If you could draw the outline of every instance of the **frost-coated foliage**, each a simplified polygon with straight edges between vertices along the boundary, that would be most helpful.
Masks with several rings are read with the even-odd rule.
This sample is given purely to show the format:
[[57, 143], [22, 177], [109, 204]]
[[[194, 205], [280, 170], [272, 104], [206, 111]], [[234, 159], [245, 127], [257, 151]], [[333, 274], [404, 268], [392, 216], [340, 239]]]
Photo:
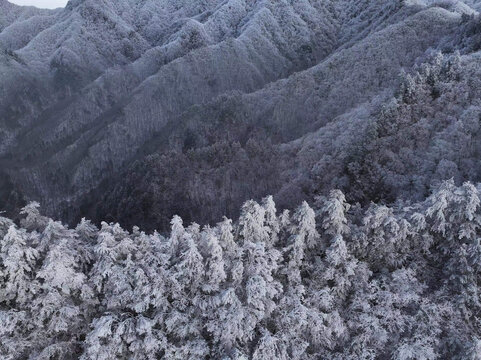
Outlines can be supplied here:
[[136, 227], [129, 233], [116, 224], [102, 223], [99, 229], [84, 218], [74, 230], [42, 216], [34, 202], [24, 209], [21, 228], [6, 218], [0, 218], [0, 358], [5, 359], [80, 359], [84, 360], [117, 359], [293, 359], [479, 359], [481, 351], [480, 303], [481, 269], [481, 204], [479, 189], [470, 182], [458, 187], [446, 180], [424, 201], [388, 207], [374, 204], [364, 208], [347, 203], [342, 191], [334, 190], [325, 198], [319, 198], [317, 212], [305, 202], [291, 212], [278, 213], [273, 199], [269, 196], [260, 203], [248, 200], [242, 208], [240, 218], [234, 223], [226, 218], [214, 226], [184, 225], [180, 216], [173, 217], [171, 233], [164, 237], [156, 232], [147, 235]]

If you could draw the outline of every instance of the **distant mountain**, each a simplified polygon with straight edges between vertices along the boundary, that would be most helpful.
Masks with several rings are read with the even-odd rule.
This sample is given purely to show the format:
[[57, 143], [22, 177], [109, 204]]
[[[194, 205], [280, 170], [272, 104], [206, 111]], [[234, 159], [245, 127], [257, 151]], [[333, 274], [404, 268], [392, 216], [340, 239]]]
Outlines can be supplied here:
[[[303, 199], [313, 198], [334, 186], [344, 189], [350, 201], [393, 200], [423, 196], [433, 181], [452, 175], [459, 180], [478, 180], [479, 174], [465, 160], [447, 155], [413, 161], [433, 147], [432, 137], [392, 148], [389, 138], [420, 135], [399, 125], [406, 116], [414, 119], [405, 126], [426, 127], [418, 122], [429, 121], [431, 134], [441, 134], [454, 120], [439, 119], [436, 114], [447, 113], [459, 120], [468, 109], [477, 114], [477, 69], [479, 21], [478, 2], [443, 1], [253, 0], [144, 0], [71, 0], [65, 9], [50, 11], [15, 6], [0, 0], [0, 207], [12, 212], [29, 200], [40, 201], [47, 214], [70, 222], [86, 215], [94, 219], [110, 218], [126, 225], [140, 224], [147, 228], [165, 228], [174, 212], [188, 220], [208, 222], [225, 214], [232, 216], [245, 200], [273, 193], [280, 207], [291, 207]], [[397, 180], [393, 163], [410, 164], [402, 179]], [[379, 131], [388, 112], [393, 123]], [[457, 61], [466, 65], [461, 71], [450, 65]], [[477, 133], [467, 131], [470, 139], [477, 145]], [[449, 82], [456, 85], [447, 90], [440, 85]], [[438, 140], [454, 146], [454, 138]], [[451, 170], [436, 170], [441, 162]], [[405, 92], [418, 94], [411, 100]], [[473, 147], [466, 151], [475, 159]], [[364, 165], [367, 159], [377, 166]]]

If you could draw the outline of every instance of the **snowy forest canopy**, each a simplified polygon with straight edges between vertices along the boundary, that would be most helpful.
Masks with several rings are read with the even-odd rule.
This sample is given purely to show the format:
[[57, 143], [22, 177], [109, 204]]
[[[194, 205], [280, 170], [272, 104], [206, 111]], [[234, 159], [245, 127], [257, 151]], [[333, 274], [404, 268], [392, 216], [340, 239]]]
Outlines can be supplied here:
[[481, 205], [479, 189], [470, 182], [458, 187], [446, 180], [424, 202], [400, 203], [392, 207], [372, 204], [367, 208], [348, 204], [342, 192], [337, 189], [318, 199], [314, 210], [305, 201], [295, 211], [278, 213], [271, 196], [259, 203], [250, 200], [243, 205], [239, 219], [235, 223], [226, 217], [214, 227], [184, 224], [179, 216], [172, 217], [170, 235], [146, 234], [135, 227], [130, 234], [117, 224], [102, 223], [100, 229], [84, 218], [73, 230], [41, 215], [37, 202], [23, 208], [21, 227], [6, 218], [0, 218], [0, 352], [2, 359], [96, 359], [385, 359], [408, 360], [451, 359], [477, 359], [481, 357], [480, 291], [481, 265]]

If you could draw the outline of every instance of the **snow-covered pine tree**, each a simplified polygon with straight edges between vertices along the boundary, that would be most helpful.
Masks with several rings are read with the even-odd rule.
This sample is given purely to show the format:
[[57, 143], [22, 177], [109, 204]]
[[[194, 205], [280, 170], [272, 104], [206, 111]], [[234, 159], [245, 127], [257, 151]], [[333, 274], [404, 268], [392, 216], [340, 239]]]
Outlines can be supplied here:
[[223, 221], [217, 224], [216, 230], [218, 234], [219, 242], [222, 248], [225, 262], [224, 264], [228, 278], [237, 286], [242, 281], [244, 268], [243, 261], [243, 248], [237, 244], [234, 238], [232, 220], [225, 217]]
[[347, 211], [350, 209], [350, 205], [346, 202], [345, 195], [339, 190], [334, 190], [330, 191], [329, 196], [325, 201], [321, 209], [322, 219], [322, 227], [326, 233], [333, 236], [338, 235], [343, 235], [349, 233], [349, 229], [348, 222], [346, 216]]
[[0, 302], [14, 306], [21, 309], [33, 300], [34, 296], [38, 292], [39, 284], [36, 278], [36, 264], [39, 254], [37, 250], [31, 246], [32, 240], [30, 235], [23, 229], [18, 229], [15, 225], [11, 225], [7, 233], [1, 241], [0, 254], [0, 275], [2, 280], [0, 288]]
[[203, 232], [204, 242], [206, 245], [207, 255], [205, 267], [205, 278], [203, 282], [203, 291], [210, 293], [218, 291], [222, 283], [226, 280], [227, 276], [225, 270], [225, 265], [223, 255], [223, 251], [216, 234], [214, 230], [210, 228], [206, 228]]
[[248, 200], [242, 207], [237, 231], [241, 240], [259, 244], [261, 242], [265, 244], [270, 243], [269, 234], [269, 229], [265, 222], [265, 218], [266, 210], [253, 200]]
[[280, 225], [279, 220], [277, 216], [277, 211], [275, 203], [272, 196], [269, 196], [262, 199], [262, 206], [265, 211], [265, 224], [268, 229], [269, 235], [267, 243], [268, 246], [275, 246], [278, 241], [278, 238], [280, 230]]

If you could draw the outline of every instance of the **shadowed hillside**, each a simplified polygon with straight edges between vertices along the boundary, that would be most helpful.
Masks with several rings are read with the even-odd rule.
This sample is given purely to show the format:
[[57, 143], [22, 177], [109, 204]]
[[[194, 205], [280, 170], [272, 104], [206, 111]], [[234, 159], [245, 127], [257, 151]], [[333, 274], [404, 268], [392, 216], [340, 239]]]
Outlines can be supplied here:
[[[432, 182], [419, 180], [420, 170], [404, 177], [404, 182], [416, 182], [416, 190], [391, 184], [382, 171], [366, 174], [353, 152], [365, 138], [364, 133], [381, 114], [380, 108], [399, 101], [402, 73], [414, 77], [422, 63], [430, 64], [440, 51], [445, 63], [459, 50], [461, 59], [469, 63], [475, 54], [477, 11], [463, 2], [383, 1], [182, 1], [76, 1], [71, 1], [64, 10], [40, 11], [2, 4], [7, 9], [0, 36], [1, 98], [0, 164], [3, 182], [15, 185], [2, 187], [2, 207], [10, 211], [29, 200], [41, 201], [48, 214], [71, 222], [86, 214], [95, 219], [112, 218], [128, 226], [139, 224], [149, 228], [165, 228], [174, 213], [206, 223], [224, 214], [234, 216], [243, 201], [273, 193], [280, 206], [287, 207], [327, 190], [333, 183], [344, 189], [351, 201], [393, 200], [406, 192], [424, 197]], [[477, 172], [460, 171], [459, 180], [477, 180]], [[434, 98], [418, 97], [419, 107], [430, 106]], [[474, 90], [476, 84], [464, 84], [464, 71], [456, 80]], [[432, 145], [409, 144], [414, 152]], [[467, 98], [459, 106], [474, 106], [473, 98]], [[368, 151], [378, 160], [378, 149]]]

